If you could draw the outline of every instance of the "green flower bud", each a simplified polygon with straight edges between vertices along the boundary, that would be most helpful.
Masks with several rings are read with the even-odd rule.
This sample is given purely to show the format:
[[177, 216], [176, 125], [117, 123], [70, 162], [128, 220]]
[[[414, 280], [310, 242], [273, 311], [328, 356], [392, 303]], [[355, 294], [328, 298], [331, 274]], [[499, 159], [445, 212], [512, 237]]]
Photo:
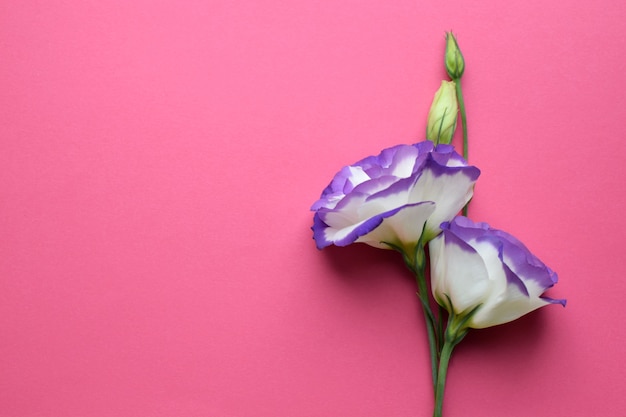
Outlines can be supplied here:
[[451, 32], [446, 32], [446, 43], [445, 62], [446, 70], [448, 74], [453, 80], [461, 78], [463, 74], [465, 65], [463, 56], [459, 48], [457, 41], [455, 37]]
[[428, 119], [426, 138], [436, 144], [449, 144], [452, 140], [455, 130], [457, 122], [457, 116], [459, 108], [457, 100], [455, 81], [442, 81], [440, 88], [436, 92], [429, 112]]

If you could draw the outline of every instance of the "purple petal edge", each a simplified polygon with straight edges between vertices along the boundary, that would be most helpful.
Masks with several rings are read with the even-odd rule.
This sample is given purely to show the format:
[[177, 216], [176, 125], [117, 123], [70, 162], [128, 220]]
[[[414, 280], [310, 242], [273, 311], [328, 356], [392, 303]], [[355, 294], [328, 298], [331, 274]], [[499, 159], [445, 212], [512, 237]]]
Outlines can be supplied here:
[[345, 237], [336, 241], [325, 239], [324, 230], [329, 227], [321, 218], [318, 212], [314, 214], [314, 224], [311, 228], [314, 233], [313, 237], [319, 250], [331, 245], [342, 247], [354, 243], [358, 238], [367, 234], [374, 230], [382, 223], [384, 219], [392, 216], [404, 209], [408, 207], [417, 206], [423, 204], [429, 204], [432, 202], [421, 202], [417, 203], [407, 204], [386, 212], [381, 213], [370, 218], [357, 227]]
[[[498, 251], [498, 255], [504, 267], [507, 281], [521, 290], [525, 295], [529, 296], [524, 280], [531, 280], [539, 283], [544, 291], [554, 286], [558, 281], [558, 275], [533, 254], [523, 243], [513, 236], [501, 230], [491, 228], [486, 222], [474, 222], [466, 217], [458, 216], [451, 221], [442, 223], [440, 227], [444, 232], [449, 231], [450, 235], [455, 236], [462, 241], [468, 241], [474, 239], [478, 241], [486, 241], [493, 245]], [[554, 304], [566, 305], [566, 299], [554, 299], [547, 297], [540, 297], [545, 301]], [[510, 265], [505, 262], [505, 254], [509, 259]]]
[[542, 296], [541, 299], [551, 304], [559, 304], [565, 307], [567, 303], [567, 300], [565, 299], [553, 299], [549, 297]]

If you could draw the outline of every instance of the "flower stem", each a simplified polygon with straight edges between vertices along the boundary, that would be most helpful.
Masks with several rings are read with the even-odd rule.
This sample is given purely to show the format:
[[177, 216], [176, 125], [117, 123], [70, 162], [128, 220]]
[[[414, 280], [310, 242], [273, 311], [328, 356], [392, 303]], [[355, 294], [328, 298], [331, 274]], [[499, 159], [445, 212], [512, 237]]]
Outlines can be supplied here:
[[428, 336], [432, 374], [433, 386], [436, 390], [437, 382], [437, 373], [439, 358], [439, 344], [436, 329], [436, 319], [433, 314], [429, 304], [428, 291], [425, 274], [425, 266], [415, 268], [416, 280], [418, 287], [418, 296], [421, 302]]
[[[468, 137], [467, 122], [466, 113], [461, 83], [461, 77], [453, 80], [455, 82], [457, 99], [459, 106], [459, 111], [461, 116], [461, 120], [463, 137], [463, 156], [466, 161], [468, 161]], [[469, 201], [463, 208], [462, 212], [464, 216], [467, 216]]]
[[469, 330], [466, 326], [467, 321], [477, 309], [475, 309], [465, 316], [459, 317], [451, 313], [445, 333], [444, 342], [439, 360], [439, 364], [436, 387], [435, 388], [435, 405], [433, 417], [442, 417], [442, 411], [445, 387], [449, 362], [454, 348], [465, 336]]
[[452, 352], [455, 346], [456, 345], [446, 338], [442, 349], [437, 380], [435, 391], [435, 407], [433, 415], [435, 417], [442, 417], [442, 412], [444, 393], [448, 367]]
[[437, 319], [433, 313], [428, 295], [428, 288], [426, 280], [426, 269], [427, 265], [426, 254], [421, 237], [416, 246], [410, 249], [400, 247], [390, 243], [385, 243], [402, 254], [405, 264], [415, 277], [418, 288], [417, 294], [421, 304], [426, 326], [428, 338], [432, 373], [433, 389], [436, 389], [439, 358], [440, 334], [439, 330], [440, 326]]
[[454, 80], [455, 84], [457, 97], [461, 118], [463, 137], [463, 156], [467, 161], [468, 157], [468, 138], [466, 117], [466, 113], [461, 83], [461, 79], [459, 78]]
[[434, 315], [430, 304], [428, 288], [426, 280], [426, 269], [428, 264], [425, 251], [422, 235], [416, 245], [412, 248], [402, 247], [390, 242], [383, 242], [393, 249], [401, 253], [406, 266], [414, 274], [418, 288], [417, 294], [421, 304], [426, 326], [428, 338], [432, 373], [433, 389], [435, 390], [437, 386], [437, 376], [439, 365], [439, 349], [441, 345], [441, 313], [437, 316]]

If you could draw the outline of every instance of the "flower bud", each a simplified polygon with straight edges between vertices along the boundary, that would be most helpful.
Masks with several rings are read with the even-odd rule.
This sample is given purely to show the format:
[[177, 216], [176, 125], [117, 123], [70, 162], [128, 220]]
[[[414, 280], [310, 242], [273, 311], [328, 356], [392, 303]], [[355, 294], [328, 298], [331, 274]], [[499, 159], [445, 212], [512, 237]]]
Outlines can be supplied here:
[[463, 56], [460, 50], [456, 39], [454, 35], [450, 32], [446, 33], [446, 43], [445, 62], [446, 70], [448, 74], [453, 80], [460, 79], [463, 74], [465, 65]]
[[429, 113], [427, 127], [426, 138], [436, 144], [447, 144], [451, 143], [455, 130], [457, 122], [458, 106], [455, 83], [454, 81], [442, 81], [441, 86], [435, 94]]

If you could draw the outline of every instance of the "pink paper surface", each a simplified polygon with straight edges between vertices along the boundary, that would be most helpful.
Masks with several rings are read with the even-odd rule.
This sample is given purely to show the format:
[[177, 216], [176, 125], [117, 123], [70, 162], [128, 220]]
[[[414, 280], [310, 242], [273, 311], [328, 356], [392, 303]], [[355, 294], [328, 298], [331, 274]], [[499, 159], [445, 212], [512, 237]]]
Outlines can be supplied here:
[[623, 323], [625, 234], [626, 4], [622, 1], [355, 1], [52, 1], [8, 1], [0, 5], [0, 415], [4, 417], [57, 416], [429, 416], [433, 410], [426, 337], [413, 281], [396, 254], [359, 245], [317, 251], [312, 240], [310, 207], [337, 169], [395, 144], [422, 141], [431, 98], [445, 74], [442, 64], [445, 30], [455, 30], [468, 65], [463, 81], [469, 119], [470, 161], [482, 170], [469, 216], [515, 234], [561, 276], [550, 296], [568, 298], [568, 307], [550, 306], [510, 324], [471, 333], [458, 348], [451, 363], [444, 411], [447, 416], [626, 416], [625, 377], [626, 327]]

